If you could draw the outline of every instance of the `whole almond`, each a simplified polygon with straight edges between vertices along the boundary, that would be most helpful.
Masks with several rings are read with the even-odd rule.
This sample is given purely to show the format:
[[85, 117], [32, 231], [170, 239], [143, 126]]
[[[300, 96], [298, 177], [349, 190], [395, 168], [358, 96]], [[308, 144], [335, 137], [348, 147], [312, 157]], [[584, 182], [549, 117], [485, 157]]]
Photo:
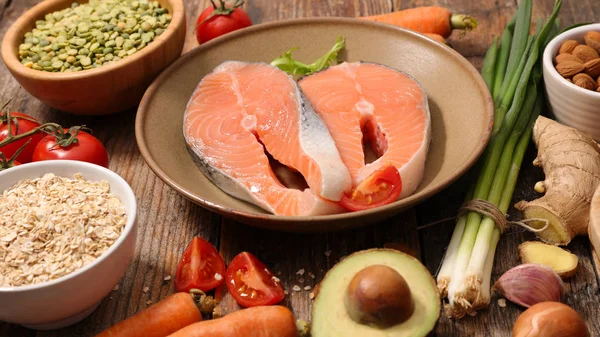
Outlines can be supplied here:
[[596, 58], [585, 63], [584, 65], [585, 69], [584, 72], [594, 78], [598, 77], [600, 74], [600, 58]]
[[564, 41], [559, 49], [559, 54], [568, 53], [572, 53], [575, 47], [579, 45], [579, 42], [575, 40], [568, 40]]
[[598, 85], [594, 79], [588, 75], [584, 73], [581, 73], [574, 76], [573, 79], [574, 84], [586, 89], [597, 91]]
[[585, 34], [584, 39], [586, 44], [594, 49], [599, 53], [600, 53], [600, 32], [593, 31], [589, 31]]
[[566, 78], [571, 77], [581, 72], [585, 69], [583, 64], [579, 62], [568, 61], [564, 61], [556, 65], [556, 69], [560, 75]]
[[600, 75], [596, 80], [596, 81], [599, 87], [600, 85]]
[[565, 53], [564, 53], [556, 56], [555, 60], [556, 64], [566, 61], [570, 61], [574, 62], [583, 63], [580, 59], [576, 57], [571, 54]]
[[591, 47], [586, 45], [578, 45], [573, 49], [572, 54], [578, 58], [585, 63], [593, 59], [600, 57], [598, 53], [598, 52]]

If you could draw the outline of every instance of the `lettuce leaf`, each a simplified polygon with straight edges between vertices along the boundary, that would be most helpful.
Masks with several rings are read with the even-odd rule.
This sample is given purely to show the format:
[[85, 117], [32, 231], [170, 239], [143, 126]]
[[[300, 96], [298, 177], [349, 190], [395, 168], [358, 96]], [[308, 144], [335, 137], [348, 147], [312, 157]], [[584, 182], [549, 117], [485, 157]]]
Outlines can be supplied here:
[[345, 46], [345, 40], [342, 36], [338, 37], [334, 46], [323, 56], [311, 64], [306, 64], [296, 60], [292, 57], [292, 52], [299, 48], [292, 48], [279, 57], [273, 60], [270, 64], [277, 67], [291, 75], [308, 75], [322, 70], [330, 66], [338, 63], [338, 55]]

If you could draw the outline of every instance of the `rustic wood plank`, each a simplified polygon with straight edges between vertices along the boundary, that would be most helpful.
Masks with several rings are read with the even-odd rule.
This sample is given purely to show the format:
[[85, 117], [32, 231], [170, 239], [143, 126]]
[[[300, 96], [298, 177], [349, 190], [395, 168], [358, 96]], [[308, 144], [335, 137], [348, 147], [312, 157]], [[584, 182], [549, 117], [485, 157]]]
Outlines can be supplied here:
[[[415, 223], [422, 225], [454, 216], [466, 188], [467, 176], [418, 207], [372, 227], [337, 233], [303, 235], [269, 232], [249, 227], [225, 219], [220, 230], [221, 217], [188, 202], [162, 183], [146, 166], [135, 145], [133, 126], [135, 115], [134, 110], [115, 116], [85, 118], [67, 115], [49, 108], [24, 91], [18, 91], [18, 85], [4, 67], [0, 67], [1, 96], [13, 97], [13, 108], [33, 115], [43, 120], [53, 120], [65, 125], [85, 124], [91, 127], [106, 146], [111, 158], [110, 167], [125, 178], [132, 186], [140, 203], [139, 230], [135, 259], [117, 290], [104, 300], [92, 315], [80, 323], [66, 329], [38, 333], [15, 325], [0, 324], [0, 336], [90, 336], [146, 307], [148, 301], [156, 302], [173, 291], [172, 282], [163, 282], [164, 276], [173, 275], [181, 252], [194, 235], [201, 236], [218, 245], [227, 262], [243, 249], [254, 253], [279, 275], [289, 294], [284, 302], [301, 319], [309, 319], [312, 302], [309, 297], [310, 291], [292, 292], [293, 285], [316, 285], [332, 265], [342, 257], [358, 250], [382, 246], [389, 242], [401, 242], [419, 254], [433, 274], [437, 269], [453, 228], [452, 221], [426, 228], [417, 233]], [[478, 29], [465, 35], [454, 33], [450, 38], [451, 45], [478, 67], [492, 38], [499, 35], [515, 9], [517, 1], [500, 2], [489, 0], [474, 2], [466, 0], [382, 0], [378, 1], [308, 0], [254, 0], [245, 5], [254, 23], [309, 16], [354, 16], [376, 14], [423, 5], [443, 5], [455, 11], [472, 14], [482, 23]], [[594, 277], [592, 258], [587, 240], [579, 237], [568, 248], [580, 257], [581, 265], [575, 277], [567, 282], [565, 301], [584, 316], [593, 336], [600, 335], [599, 309], [596, 303], [599, 295], [598, 278]], [[504, 308], [497, 306], [495, 296], [490, 308], [476, 316], [457, 321], [441, 319], [433, 336], [464, 336], [468, 335], [507, 336], [515, 319], [522, 310], [511, 304]], [[496, 279], [507, 269], [519, 263], [515, 252], [520, 242], [535, 238], [530, 234], [513, 230], [501, 239], [492, 278]], [[580, 21], [595, 21], [600, 14], [600, 2], [591, 0], [564, 3], [561, 15], [563, 26]], [[41, 0], [0, 0], [0, 39], [16, 17]], [[514, 200], [535, 198], [530, 186], [543, 177], [541, 171], [528, 165], [536, 152], [530, 148]], [[193, 32], [196, 18], [209, 4], [209, 0], [185, 1], [188, 31], [185, 52], [197, 46]], [[553, 0], [535, 0], [534, 17], [547, 16], [552, 10]], [[225, 296], [220, 308], [224, 314], [238, 308], [229, 296]], [[300, 269], [306, 269], [303, 277], [295, 273]], [[315, 274], [315, 280], [307, 276], [309, 271]]]
[[[12, 108], [32, 115], [44, 121], [54, 121], [66, 126], [84, 124], [93, 129], [95, 134], [106, 146], [110, 159], [110, 169], [118, 173], [132, 186], [138, 201], [138, 237], [134, 259], [126, 274], [119, 284], [119, 288], [103, 300], [97, 310], [90, 316], [81, 322], [68, 328], [53, 331], [37, 332], [14, 325], [0, 324], [0, 336], [36, 336], [40, 337], [61, 336], [92, 336], [109, 326], [147, 307], [150, 302], [156, 302], [173, 292], [172, 282], [162, 282], [166, 276], [174, 275], [180, 255], [194, 235], [198, 235], [216, 244], [219, 238], [220, 216], [195, 205], [183, 198], [157, 178], [145, 163], [138, 150], [135, 139], [134, 127], [135, 109], [116, 115], [100, 117], [84, 117], [65, 114], [48, 107], [19, 88], [18, 84], [4, 67], [0, 71], [0, 83], [2, 83], [2, 98], [13, 97]], [[5, 1], [0, 3], [0, 38], [4, 35], [10, 24], [26, 10], [36, 4], [40, 0], [22, 0], [10, 2]], [[186, 6], [195, 6], [199, 4], [185, 2]]]

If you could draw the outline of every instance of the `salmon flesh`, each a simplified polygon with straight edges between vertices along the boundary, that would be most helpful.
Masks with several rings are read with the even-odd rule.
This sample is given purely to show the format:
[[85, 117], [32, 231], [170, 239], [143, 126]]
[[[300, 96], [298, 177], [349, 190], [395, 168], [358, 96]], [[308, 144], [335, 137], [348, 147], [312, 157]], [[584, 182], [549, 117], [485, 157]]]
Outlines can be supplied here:
[[[336, 202], [353, 187], [351, 177], [338, 151], [329, 130], [293, 79], [284, 72], [265, 63], [254, 63], [227, 61], [218, 66], [201, 80], [188, 102], [184, 116], [183, 133], [189, 150], [206, 177], [228, 194], [256, 205], [276, 215], [316, 215], [336, 213], [344, 211]], [[303, 190], [285, 187], [278, 179], [272, 169], [266, 152], [280, 163], [301, 173], [309, 187]]]
[[[403, 187], [400, 199], [412, 194], [417, 188], [423, 178], [426, 158], [430, 142], [430, 116], [427, 94], [421, 85], [409, 75], [389, 67], [372, 63], [358, 62], [340, 64], [300, 79], [299, 85], [328, 127], [343, 161], [349, 171], [355, 186], [376, 170], [388, 164], [394, 165], [399, 171]], [[364, 145], [370, 146], [378, 157], [375, 161], [366, 164]]]

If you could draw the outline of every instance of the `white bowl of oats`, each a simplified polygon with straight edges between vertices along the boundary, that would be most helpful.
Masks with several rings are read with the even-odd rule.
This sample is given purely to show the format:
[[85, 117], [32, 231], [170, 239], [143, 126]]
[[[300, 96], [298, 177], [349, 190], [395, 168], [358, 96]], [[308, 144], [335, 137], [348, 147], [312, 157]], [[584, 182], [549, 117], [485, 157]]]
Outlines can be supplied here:
[[83, 319], [93, 312], [104, 297], [108, 295], [125, 273], [133, 257], [137, 232], [135, 195], [126, 181], [115, 173], [103, 167], [83, 162], [58, 160], [29, 163], [0, 172], [0, 320], [42, 330], [59, 328], [73, 324]]

